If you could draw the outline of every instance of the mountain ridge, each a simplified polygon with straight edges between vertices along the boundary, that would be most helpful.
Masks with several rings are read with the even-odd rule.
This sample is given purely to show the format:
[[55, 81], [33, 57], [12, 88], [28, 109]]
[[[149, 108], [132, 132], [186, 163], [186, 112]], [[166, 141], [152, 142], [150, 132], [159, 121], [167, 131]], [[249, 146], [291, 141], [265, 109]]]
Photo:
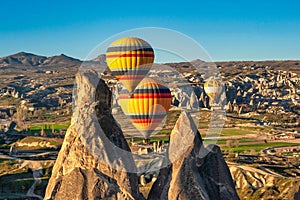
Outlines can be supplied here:
[[[68, 67], [79, 67], [82, 63], [87, 62], [106, 62], [105, 54], [100, 54], [96, 57], [92, 59], [84, 61], [64, 54], [49, 56], [49, 57], [26, 52], [18, 52], [18, 53], [2, 57], [0, 57], [0, 67], [17, 67], [21, 68], [32, 67]], [[299, 75], [300, 60], [276, 60], [254, 61], [228, 61], [206, 62], [199, 59], [188, 62], [184, 62], [164, 63], [165, 64], [178, 69], [190, 70], [188, 69], [195, 65], [211, 66], [215, 66], [221, 70], [219, 71], [225, 70], [231, 67], [238, 68], [244, 68], [255, 69], [260, 66], [267, 67], [272, 69], [276, 69], [294, 72]]]
[[[236, 64], [243, 63], [251, 63], [251, 62], [255, 63], [274, 62], [300, 62], [300, 59], [282, 59], [284, 60], [277, 59], [279, 60], [271, 59], [267, 59], [265, 60], [243, 60], [217, 61], [211, 61], [214, 63], [232, 63]], [[77, 60], [83, 62], [85, 61], [83, 60], [69, 56], [63, 53], [59, 54], [60, 55], [46, 56], [37, 54], [21, 51], [14, 54], [4, 56], [0, 57], [0, 61], [4, 59], [9, 57], [24, 56], [33, 56], [45, 58], [50, 58], [55, 57], [62, 56], [70, 58], [74, 60]], [[99, 54], [98, 56], [92, 59], [86, 61], [97, 61], [97, 60], [105, 58], [105, 54]], [[190, 60], [189, 62], [192, 63], [196, 61], [197, 61], [206, 62], [200, 59]], [[188, 62], [173, 62], [176, 63], [189, 63]], [[169, 63], [170, 62], [166, 62], [165, 64]], [[300, 63], [296, 64], [299, 65], [300, 65]]]
[[18, 52], [18, 53], [6, 56], [0, 58], [0, 67], [3, 66], [7, 67], [11, 66], [24, 67], [44, 67], [42, 66], [51, 67], [61, 66], [70, 67], [78, 67], [81, 65], [82, 61], [78, 59], [73, 58], [64, 54], [63, 54], [52, 56], [46, 57], [48, 56], [37, 55], [32, 53], [22, 52]]

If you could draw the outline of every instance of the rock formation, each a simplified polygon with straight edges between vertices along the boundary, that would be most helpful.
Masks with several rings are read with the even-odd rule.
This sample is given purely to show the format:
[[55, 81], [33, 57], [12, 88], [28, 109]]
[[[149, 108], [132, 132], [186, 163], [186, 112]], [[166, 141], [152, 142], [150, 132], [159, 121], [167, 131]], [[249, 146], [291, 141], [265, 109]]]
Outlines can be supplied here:
[[138, 185], [138, 176], [134, 173], [135, 164], [131, 155], [129, 147], [119, 126], [112, 116], [110, 106], [111, 93], [105, 83], [101, 79], [99, 80], [97, 73], [93, 71], [76, 74], [75, 108], [72, 118], [71, 124], [66, 134], [63, 145], [60, 151], [52, 172], [46, 191], [45, 199], [145, 199], [139, 192]]
[[197, 97], [192, 87], [184, 86], [180, 87], [172, 88], [171, 87], [172, 97], [173, 95], [172, 104], [180, 108], [184, 108], [189, 110], [193, 110], [195, 111], [199, 109], [199, 102]]
[[206, 148], [204, 148], [200, 134], [190, 115], [185, 112], [183, 112], [179, 118], [170, 136], [170, 143], [168, 151], [168, 158], [171, 164], [168, 167], [161, 169], [156, 181], [151, 190], [148, 199], [155, 200], [160, 199], [164, 200], [169, 199], [187, 200], [216, 199], [229, 200], [239, 199], [229, 170], [223, 158], [219, 147], [211, 145]]
[[300, 186], [300, 182], [298, 179], [285, 177], [270, 170], [261, 166], [257, 168], [245, 165], [232, 164], [228, 165], [232, 175], [236, 183], [236, 188], [240, 196], [245, 198], [245, 199], [249, 198], [254, 199], [293, 199], [294, 195], [297, 191]]

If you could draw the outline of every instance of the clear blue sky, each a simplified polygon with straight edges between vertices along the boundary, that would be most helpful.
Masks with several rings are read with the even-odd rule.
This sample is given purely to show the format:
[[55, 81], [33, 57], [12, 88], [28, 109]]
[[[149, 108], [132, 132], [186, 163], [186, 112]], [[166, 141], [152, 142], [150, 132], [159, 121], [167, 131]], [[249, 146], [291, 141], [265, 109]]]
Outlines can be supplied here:
[[204, 1], [197, 0], [193, 1], [134, 1], [93, 1], [83, 0], [79, 1], [39, 0], [30, 0], [22, 1], [6, 0], [1, 2], [0, 23], [0, 57], [22, 51], [49, 56], [63, 53], [73, 57], [82, 59], [97, 45], [107, 38], [122, 31], [145, 26], [170, 28], [183, 33], [195, 39], [205, 48], [214, 60], [247, 60], [300, 59], [300, 1], [259, 0], [219, 1], [208, 0]]

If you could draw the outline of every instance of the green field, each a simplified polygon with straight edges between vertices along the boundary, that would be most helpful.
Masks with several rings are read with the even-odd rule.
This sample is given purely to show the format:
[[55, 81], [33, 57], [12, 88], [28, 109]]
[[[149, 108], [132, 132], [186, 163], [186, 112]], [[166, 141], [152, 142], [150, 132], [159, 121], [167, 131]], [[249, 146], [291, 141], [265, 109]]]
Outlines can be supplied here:
[[224, 128], [221, 133], [221, 136], [228, 136], [239, 135], [252, 134], [256, 133], [255, 131], [246, 129], [238, 128]]
[[240, 144], [239, 146], [230, 148], [226, 146], [220, 148], [224, 151], [227, 151], [232, 150], [234, 152], [240, 153], [246, 151], [254, 150], [254, 151], [258, 152], [266, 148], [273, 147], [283, 147], [292, 146], [296, 146], [300, 145], [295, 143], [281, 142], [272, 142], [268, 143], [254, 144], [248, 145], [244, 145]]
[[201, 129], [208, 128], [210, 123], [209, 121], [200, 121], [198, 124], [198, 128]]
[[[263, 143], [264, 142], [259, 140], [253, 139], [234, 139], [236, 140], [232, 140], [233, 147], [235, 144], [237, 140], [239, 143], [239, 144], [251, 142], [259, 142]], [[207, 139], [203, 139], [204, 144], [215, 144], [214, 140]], [[227, 144], [225, 143], [229, 140], [225, 139], [219, 139], [216, 144]]]
[[52, 125], [54, 129], [57, 130], [67, 130], [67, 128], [68, 128], [70, 124], [68, 123], [65, 124], [44, 124], [32, 126], [31, 125], [30, 130], [34, 131], [38, 130], [39, 131], [43, 129], [45, 130], [46, 129], [52, 129]]
[[41, 132], [41, 130], [44, 130], [47, 135], [49, 135], [53, 133], [53, 132], [58, 133], [60, 131], [66, 131], [70, 125], [70, 123], [63, 123], [59, 124], [40, 124], [32, 126], [28, 129], [27, 133], [31, 135], [38, 134], [42, 133]]
[[164, 134], [170, 135], [172, 130], [170, 129], [162, 129], [164, 130], [160, 130], [157, 134], [154, 135], [166, 135]]

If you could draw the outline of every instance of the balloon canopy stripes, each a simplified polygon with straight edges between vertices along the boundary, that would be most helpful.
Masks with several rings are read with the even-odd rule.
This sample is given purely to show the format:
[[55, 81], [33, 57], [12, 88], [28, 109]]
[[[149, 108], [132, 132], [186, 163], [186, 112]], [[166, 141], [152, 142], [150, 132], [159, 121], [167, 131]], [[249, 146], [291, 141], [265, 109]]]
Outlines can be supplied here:
[[151, 133], [158, 127], [165, 117], [171, 105], [171, 93], [169, 89], [163, 85], [152, 79], [148, 78], [144, 78], [141, 82], [137, 87], [132, 96], [128, 95], [125, 89], [119, 96], [120, 102], [122, 109], [126, 116], [130, 117], [131, 121], [134, 125], [146, 138], [150, 137]]
[[106, 60], [109, 68], [112, 72], [128, 91], [131, 93], [139, 83], [145, 76], [151, 68], [154, 61], [154, 51], [149, 43], [139, 38], [122, 38], [113, 42], [108, 48], [106, 54]]

